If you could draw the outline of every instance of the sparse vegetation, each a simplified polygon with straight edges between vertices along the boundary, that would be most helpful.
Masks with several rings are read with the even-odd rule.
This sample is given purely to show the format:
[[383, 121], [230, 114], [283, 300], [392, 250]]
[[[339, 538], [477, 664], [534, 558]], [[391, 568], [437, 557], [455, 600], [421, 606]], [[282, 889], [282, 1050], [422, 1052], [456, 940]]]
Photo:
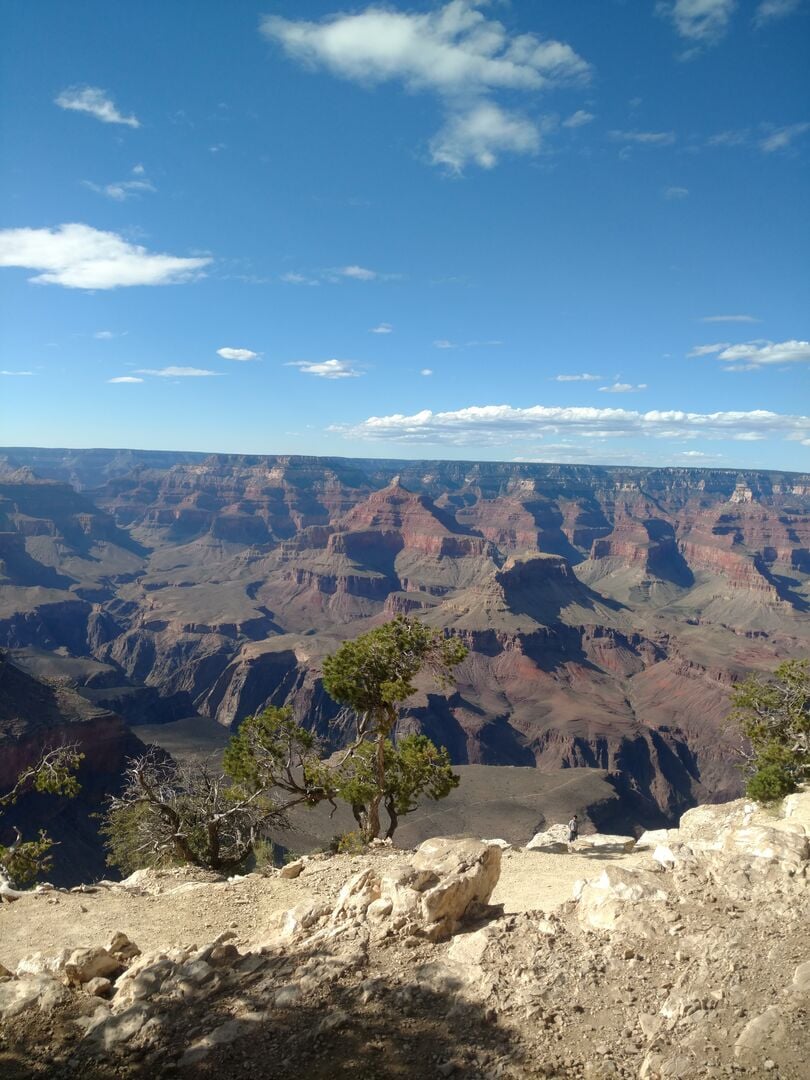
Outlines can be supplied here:
[[753, 675], [736, 688], [732, 696], [732, 721], [738, 725], [746, 741], [743, 751], [748, 779], [746, 789], [751, 797], [764, 802], [776, 800], [796, 790], [802, 782], [810, 779], [810, 663], [807, 659], [786, 661], [776, 668], [771, 678], [765, 679]]
[[[22, 772], [11, 790], [0, 796], [0, 826], [4, 812], [22, 796], [31, 792], [37, 792], [72, 797], [78, 794], [80, 787], [75, 774], [84, 756], [74, 743], [43, 751], [35, 763]], [[0, 897], [16, 898], [15, 888], [29, 884], [50, 868], [53, 842], [43, 829], [36, 840], [24, 840], [23, 835], [16, 826], [11, 826], [16, 838], [7, 846], [0, 844]]]
[[[366, 843], [377, 837], [381, 832], [380, 809], [392, 787], [386, 781], [386, 744], [390, 744], [397, 722], [400, 705], [416, 691], [414, 681], [420, 673], [430, 674], [442, 686], [450, 685], [452, 669], [466, 657], [467, 649], [459, 639], [449, 638], [414, 619], [399, 617], [343, 645], [324, 662], [324, 686], [333, 699], [351, 710], [356, 720], [356, 741], [346, 754], [346, 760], [362, 752], [357, 784], [363, 798], [353, 803], [355, 815]], [[396, 813], [397, 798], [394, 794], [391, 804]], [[364, 744], [370, 744], [374, 751], [367, 751]], [[394, 762], [389, 752], [389, 765]]]

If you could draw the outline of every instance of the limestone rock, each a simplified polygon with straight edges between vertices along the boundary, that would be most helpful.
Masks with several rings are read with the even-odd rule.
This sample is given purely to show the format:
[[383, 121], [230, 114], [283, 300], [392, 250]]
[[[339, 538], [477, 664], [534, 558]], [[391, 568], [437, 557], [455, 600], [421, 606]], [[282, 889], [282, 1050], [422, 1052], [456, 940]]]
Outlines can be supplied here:
[[421, 911], [433, 937], [450, 936], [468, 915], [485, 908], [499, 879], [501, 860], [501, 849], [472, 840], [455, 840], [444, 838], [435, 838], [426, 841], [418, 848], [413, 860], [414, 870], [434, 874], [438, 881], [421, 894]]
[[38, 1007], [40, 1012], [47, 1013], [56, 1008], [67, 996], [67, 992], [62, 983], [51, 975], [40, 973], [16, 979], [10, 979], [0, 982], [0, 1019], [10, 1019], [31, 1008]]
[[596, 833], [583, 836], [579, 838], [580, 845], [588, 849], [605, 853], [624, 853], [632, 851], [637, 843], [634, 837]]
[[37, 952], [20, 960], [16, 968], [17, 976], [47, 974], [55, 976], [62, 973], [71, 955], [71, 950], [63, 949], [54, 955], [46, 956], [41, 952]]
[[548, 830], [536, 833], [526, 845], [526, 850], [533, 850], [550, 853], [568, 853], [568, 830], [566, 826], [561, 824], [551, 825]]
[[607, 930], [615, 928], [618, 919], [629, 909], [631, 913], [639, 903], [653, 903], [666, 900], [670, 892], [662, 880], [664, 876], [649, 871], [625, 869], [617, 866], [608, 866], [598, 878], [577, 883], [574, 890], [574, 898], [577, 902], [577, 917], [581, 923], [595, 929]]
[[304, 859], [300, 859], [293, 862], [288, 863], [281, 868], [279, 872], [279, 876], [286, 879], [295, 879], [301, 874], [306, 864]]
[[74, 950], [64, 965], [64, 973], [69, 982], [78, 985], [86, 983], [93, 979], [114, 977], [120, 974], [122, 970], [122, 964], [103, 947], [96, 947]]

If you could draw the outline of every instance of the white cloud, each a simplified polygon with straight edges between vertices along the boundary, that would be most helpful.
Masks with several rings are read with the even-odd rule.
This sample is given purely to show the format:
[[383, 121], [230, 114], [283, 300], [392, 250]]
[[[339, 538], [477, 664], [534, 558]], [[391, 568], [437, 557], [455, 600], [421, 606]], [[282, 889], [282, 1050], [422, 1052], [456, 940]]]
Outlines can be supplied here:
[[323, 362], [300, 361], [290, 362], [286, 365], [296, 367], [304, 373], [328, 379], [337, 379], [353, 377], [358, 377], [363, 373], [353, 368], [351, 361], [331, 359]]
[[643, 391], [648, 388], [647, 384], [633, 384], [618, 382], [608, 386], [603, 386], [599, 388], [599, 392], [614, 393], [626, 393]]
[[690, 358], [695, 358], [718, 353], [730, 346], [730, 343], [722, 343], [704, 344], [693, 347], [686, 355]]
[[689, 189], [679, 186], [668, 186], [663, 191], [664, 198], [670, 201], [677, 201], [685, 199], [689, 196]]
[[597, 381], [601, 380], [603, 376], [595, 374], [585, 373], [579, 374], [559, 374], [553, 377], [553, 380], [558, 382]]
[[95, 339], [102, 340], [111, 340], [116, 336], [114, 332], [107, 330], [101, 330], [94, 333], [93, 336]]
[[440, 349], [454, 349], [458, 347], [456, 343], [446, 339], [438, 339], [433, 341], [433, 347]]
[[750, 441], [752, 435], [768, 438], [792, 438], [799, 441], [810, 437], [810, 416], [780, 414], [765, 410], [696, 413], [677, 410], [654, 410], [643, 412], [615, 408], [536, 406], [519, 409], [508, 405], [486, 405], [436, 413], [427, 409], [412, 415], [396, 414], [370, 417], [356, 426], [336, 428], [349, 438], [430, 444], [495, 446], [529, 438], [542, 438], [547, 434], [601, 439], [634, 436], [647, 436], [662, 439], [691, 439], [728, 440], [742, 437], [740, 441]]
[[350, 265], [341, 268], [337, 271], [341, 276], [361, 281], [368, 281], [375, 280], [378, 276], [378, 272], [356, 265]]
[[108, 383], [117, 384], [134, 384], [143, 383], [144, 379], [132, 376], [121, 376], [119, 377], [115, 377], [107, 380]]
[[485, 18], [476, 0], [453, 0], [435, 11], [422, 14], [370, 7], [356, 14], [339, 14], [315, 23], [268, 16], [261, 20], [261, 31], [267, 38], [280, 43], [290, 57], [314, 67], [323, 66], [340, 77], [367, 84], [402, 80], [410, 89], [430, 89], [444, 94], [481, 93], [497, 89], [538, 89], [561, 81], [586, 77], [590, 66], [568, 45], [552, 40], [543, 40], [533, 34], [510, 35], [502, 23]]
[[11, 371], [13, 370], [0, 370], [0, 376], [14, 377], [23, 376], [33, 376], [34, 372], [25, 370]]
[[134, 166], [132, 170], [134, 175], [140, 176], [145, 174], [145, 167], [139, 163]]
[[676, 134], [671, 131], [662, 132], [646, 131], [610, 130], [608, 136], [611, 140], [627, 144], [652, 145], [672, 145], [676, 140]]
[[429, 368], [424, 368], [420, 370], [420, 375], [425, 376], [433, 376], [433, 370]]
[[584, 110], [578, 110], [561, 122], [564, 128], [577, 128], [589, 124], [595, 119], [595, 115]]
[[696, 346], [687, 354], [690, 358], [715, 354], [719, 360], [734, 365], [726, 370], [751, 370], [766, 365], [799, 362], [810, 362], [810, 341], [790, 340], [779, 343], [761, 340], [735, 345], [726, 342]]
[[473, 162], [485, 169], [492, 169], [497, 163], [499, 154], [506, 152], [522, 154], [536, 154], [540, 146], [540, 133], [534, 122], [513, 112], [504, 110], [492, 102], [483, 102], [451, 115], [431, 141], [430, 147], [433, 163], [445, 166], [453, 173], [460, 174], [466, 165]]
[[714, 42], [724, 35], [736, 6], [736, 0], [663, 0], [659, 0], [656, 10], [671, 21], [679, 35], [689, 40], [702, 44]]
[[372, 328], [368, 332], [376, 334], [389, 334], [393, 332], [393, 326], [388, 323], [381, 323]]
[[341, 13], [316, 22], [291, 20], [278, 16], [267, 16], [260, 21], [263, 35], [282, 46], [288, 56], [311, 68], [324, 68], [336, 76], [369, 86], [395, 80], [409, 89], [435, 92], [449, 113], [441, 130], [431, 141], [432, 161], [458, 173], [469, 161], [491, 169], [502, 152], [535, 153], [539, 145], [539, 131], [532, 121], [497, 107], [488, 98], [500, 91], [537, 91], [560, 84], [587, 80], [591, 68], [567, 43], [542, 39], [533, 33], [511, 34], [502, 23], [489, 18], [480, 10], [486, 0], [452, 0], [432, 12], [416, 13], [372, 6], [353, 14]]
[[69, 88], [61, 92], [55, 100], [55, 104], [63, 109], [87, 113], [106, 123], [122, 124], [135, 128], [140, 128], [140, 122], [134, 115], [126, 116], [120, 113], [106, 91], [95, 87], [86, 86]]
[[810, 362], [810, 341], [789, 340], [779, 343], [758, 341], [724, 347], [719, 353], [718, 359], [732, 363], [742, 362], [757, 367], [764, 365], [798, 362]]
[[53, 228], [21, 228], [0, 230], [0, 266], [17, 267], [42, 271], [28, 280], [40, 284], [57, 284], [67, 288], [100, 289], [142, 285], [165, 285], [185, 282], [198, 275], [201, 269], [213, 261], [208, 257], [184, 258], [149, 252], [145, 247], [127, 242], [116, 233], [101, 231], [85, 224], [71, 223]]
[[738, 315], [720, 315], [703, 317], [699, 320], [704, 323], [758, 323], [760, 320], [750, 315], [744, 314]]
[[250, 361], [258, 358], [260, 354], [249, 349], [224, 347], [217, 350], [217, 355], [227, 360], [238, 361]]
[[799, 8], [802, 0], [762, 0], [755, 12], [754, 22], [758, 26], [789, 16]]
[[775, 129], [763, 138], [759, 144], [762, 152], [769, 153], [789, 148], [793, 141], [810, 130], [810, 122], [801, 122]]
[[218, 375], [218, 373], [210, 370], [179, 366], [170, 366], [160, 369], [138, 369], [137, 374], [144, 375], [169, 378], [174, 377], [186, 378], [184, 377], [205, 377]]

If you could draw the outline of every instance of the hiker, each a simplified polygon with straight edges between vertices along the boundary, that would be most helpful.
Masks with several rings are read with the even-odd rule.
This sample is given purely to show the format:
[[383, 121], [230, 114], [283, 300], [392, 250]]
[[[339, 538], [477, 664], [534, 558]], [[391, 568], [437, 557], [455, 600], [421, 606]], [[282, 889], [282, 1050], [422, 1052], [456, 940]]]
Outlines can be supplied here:
[[578, 837], [578, 820], [577, 815], [575, 812], [568, 823], [568, 841], [569, 845], [576, 841]]

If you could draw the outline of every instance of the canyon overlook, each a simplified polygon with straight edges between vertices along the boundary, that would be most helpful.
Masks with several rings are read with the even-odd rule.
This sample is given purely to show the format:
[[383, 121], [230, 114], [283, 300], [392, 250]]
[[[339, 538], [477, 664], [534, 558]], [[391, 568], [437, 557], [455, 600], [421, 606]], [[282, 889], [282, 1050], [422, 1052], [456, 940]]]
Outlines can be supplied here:
[[0, 451], [0, 645], [18, 668], [66, 686], [94, 707], [94, 717], [121, 716], [132, 726], [197, 715], [229, 725], [268, 704], [287, 704], [335, 747], [337, 707], [321, 688], [319, 662], [342, 642], [402, 611], [460, 636], [471, 649], [450, 692], [425, 683], [403, 712], [400, 731], [420, 730], [447, 747], [455, 763], [535, 766], [544, 772], [579, 766], [607, 770], [637, 821], [648, 826], [673, 821], [689, 805], [735, 796], [741, 785], [732, 733], [724, 727], [730, 685], [749, 671], [768, 672], [783, 658], [807, 655], [810, 631], [810, 474], [724, 470], [216, 455], [106, 450], [75, 451], [15, 448]]

